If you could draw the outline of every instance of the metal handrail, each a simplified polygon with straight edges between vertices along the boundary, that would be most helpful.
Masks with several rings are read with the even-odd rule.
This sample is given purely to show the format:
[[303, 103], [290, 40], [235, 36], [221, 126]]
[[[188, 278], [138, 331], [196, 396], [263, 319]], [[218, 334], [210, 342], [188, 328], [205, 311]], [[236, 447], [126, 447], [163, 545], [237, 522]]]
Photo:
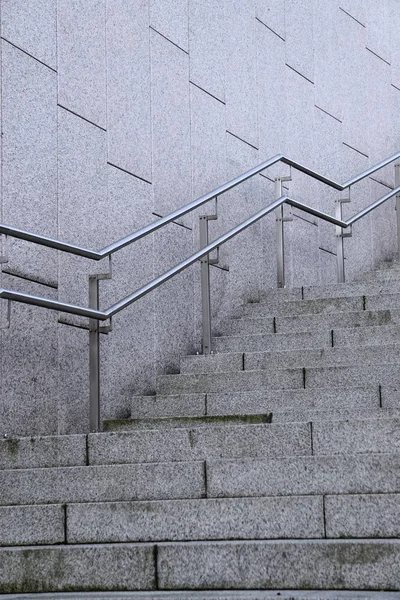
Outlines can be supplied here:
[[393, 197], [400, 194], [400, 185], [387, 194], [347, 220], [340, 220], [325, 213], [286, 196], [281, 197], [209, 244], [169, 270], [103, 311], [75, 305], [5, 289], [0, 289], [0, 298], [11, 301], [20, 302], [88, 318], [104, 321], [110, 318], [164, 283], [225, 243], [271, 212], [284, 204], [289, 205], [337, 226], [343, 229], [349, 228], [353, 224]]
[[0, 223], [0, 233], [12, 237], [48, 247], [97, 261], [109, 256], [127, 246], [144, 237], [201, 206], [211, 200], [223, 194], [256, 175], [279, 162], [283, 163], [337, 190], [342, 191], [357, 183], [400, 158], [400, 151], [356, 176], [341, 184], [330, 179], [282, 154], [278, 154], [257, 166], [206, 194], [150, 224], [127, 236], [118, 240], [98, 251], [88, 249], [69, 243]]
[[[107, 310], [99, 311], [99, 279], [109, 278], [109, 274], [89, 276], [89, 307], [83, 307], [51, 299], [0, 288], [0, 298], [9, 301], [8, 320], [10, 316], [10, 302], [18, 302], [89, 318], [90, 380], [90, 430], [95, 431], [101, 430], [100, 413], [100, 366], [99, 321], [105, 321], [161, 285], [199, 260], [202, 260], [202, 286], [203, 308], [207, 303], [203, 300], [208, 296], [207, 311], [205, 311], [207, 323], [203, 323], [203, 352], [205, 347], [208, 354], [211, 350], [211, 329], [209, 275], [203, 280], [203, 266], [206, 274], [210, 263], [209, 254], [271, 212], [277, 211], [278, 284], [284, 285], [283, 213], [283, 205], [287, 204], [335, 225], [340, 242], [342, 266], [338, 270], [344, 280], [343, 231], [391, 198], [397, 195], [398, 227], [400, 233], [400, 163], [395, 168], [395, 189], [390, 192], [347, 220], [342, 220], [340, 199], [336, 217], [331, 216], [282, 194], [282, 181], [289, 178], [275, 178], [277, 196], [275, 201], [212, 242], [208, 244], [208, 219], [217, 217], [201, 217], [205, 226], [205, 242], [200, 250], [163, 274], [111, 306]], [[281, 154], [274, 157], [172, 213], [97, 252], [64, 242], [5, 225], [0, 223], [0, 233], [34, 243], [95, 260], [100, 260], [108, 256], [110, 260], [113, 253], [151, 233], [231, 189], [278, 162], [282, 162], [337, 190], [341, 191], [362, 180], [383, 167], [400, 158], [399, 152], [342, 184], [326, 178]], [[206, 347], [204, 339], [208, 340]]]

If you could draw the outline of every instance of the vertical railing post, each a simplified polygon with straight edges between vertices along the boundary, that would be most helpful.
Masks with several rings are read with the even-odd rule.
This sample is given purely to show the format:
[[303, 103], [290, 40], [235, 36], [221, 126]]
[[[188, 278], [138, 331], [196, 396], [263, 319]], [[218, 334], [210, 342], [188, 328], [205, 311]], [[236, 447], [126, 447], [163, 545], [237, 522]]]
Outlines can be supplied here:
[[[283, 204], [275, 210], [276, 218], [276, 245], [277, 267], [277, 284], [278, 288], [284, 288], [285, 284], [284, 248], [284, 221]], [[278, 177], [275, 180], [275, 199], [279, 199], [282, 195], [282, 178]]]
[[[90, 421], [90, 432], [97, 432], [101, 430], [100, 403], [100, 334], [99, 321], [96, 319], [89, 319], [89, 371], [90, 403], [89, 413]], [[99, 282], [97, 274], [89, 276], [89, 307], [98, 310], [99, 308]]]
[[[202, 308], [202, 352], [205, 356], [211, 353], [211, 310], [210, 287], [210, 282], [209, 255], [205, 255], [201, 260], [201, 286]], [[208, 245], [208, 216], [200, 216], [200, 249]]]
[[[335, 226], [336, 230], [336, 243], [337, 265], [337, 275], [338, 283], [345, 283], [345, 276], [344, 253], [344, 246], [343, 229], [339, 226]], [[339, 198], [336, 202], [335, 218], [342, 221], [342, 202]]]
[[[400, 194], [397, 194], [396, 197], [397, 224], [397, 235], [398, 247], [397, 252], [398, 260], [400, 260]], [[400, 185], [400, 163], [396, 163], [394, 167], [395, 171], [395, 188], [399, 187]]]

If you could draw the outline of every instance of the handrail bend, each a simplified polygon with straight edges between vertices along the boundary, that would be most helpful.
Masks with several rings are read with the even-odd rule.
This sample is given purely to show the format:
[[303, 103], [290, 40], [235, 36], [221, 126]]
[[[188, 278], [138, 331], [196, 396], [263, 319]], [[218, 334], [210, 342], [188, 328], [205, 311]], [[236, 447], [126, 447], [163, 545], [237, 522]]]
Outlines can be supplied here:
[[[279, 253], [281, 258], [281, 266], [278, 259], [278, 272], [281, 268], [282, 277], [277, 282], [284, 282], [283, 253], [283, 205], [287, 204], [337, 226], [342, 247], [341, 252], [342, 269], [344, 282], [343, 229], [347, 228], [393, 197], [397, 195], [399, 245], [400, 239], [400, 165], [395, 165], [395, 189], [390, 192], [347, 220], [341, 219], [341, 203], [336, 218], [281, 194], [281, 179], [277, 179], [276, 197], [275, 201], [212, 242], [208, 243], [208, 229], [205, 238], [206, 242], [201, 249], [163, 274], [104, 310], [98, 310], [98, 286], [99, 276], [89, 277], [89, 308], [6, 289], [0, 289], [0, 299], [8, 300], [10, 310], [11, 302], [18, 302], [89, 318], [90, 431], [101, 431], [100, 405], [100, 365], [99, 322], [109, 319], [199, 260], [209, 266], [209, 254], [265, 216], [276, 210], [280, 213], [277, 219], [280, 229]], [[94, 260], [100, 260], [125, 247], [233, 188], [278, 162], [282, 162], [337, 190], [341, 191], [360, 181], [383, 167], [400, 158], [400, 151], [380, 163], [342, 184], [329, 179], [281, 154], [275, 156], [194, 201], [147, 226], [104, 248], [98, 252], [13, 227], [0, 224], [0, 233], [41, 245]], [[202, 298], [208, 297], [208, 307], [205, 311], [203, 306], [203, 351], [209, 352], [211, 347], [211, 325], [209, 301], [209, 277], [203, 286], [203, 263], [202, 265]], [[207, 315], [207, 327], [204, 326], [204, 315]], [[210, 341], [208, 345], [204, 343], [206, 338]], [[105, 332], [111, 328], [102, 328]]]
[[281, 197], [209, 244], [166, 272], [103, 311], [88, 308], [5, 289], [0, 289], [0, 298], [11, 301], [20, 302], [88, 318], [104, 321], [110, 318], [164, 283], [225, 243], [271, 212], [284, 204], [287, 204], [341, 228], [346, 229], [384, 203], [393, 197], [400, 194], [400, 185], [387, 194], [347, 220], [340, 220], [325, 213], [286, 196]]
[[400, 151], [356, 176], [341, 184], [320, 174], [283, 154], [279, 154], [273, 157], [195, 200], [131, 234], [109, 245], [98, 251], [93, 250], [14, 227], [0, 223], [0, 233], [9, 236], [97, 261], [101, 260], [163, 227], [217, 197], [223, 194], [256, 175], [279, 162], [283, 163], [339, 191], [343, 190], [357, 183], [396, 160], [400, 159]]

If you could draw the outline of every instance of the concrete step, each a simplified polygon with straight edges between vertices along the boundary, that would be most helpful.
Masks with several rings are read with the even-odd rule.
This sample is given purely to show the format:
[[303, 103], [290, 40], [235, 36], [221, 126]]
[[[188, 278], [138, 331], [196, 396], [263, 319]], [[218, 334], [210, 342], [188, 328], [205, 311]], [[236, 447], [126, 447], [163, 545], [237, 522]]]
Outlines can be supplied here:
[[92, 434], [89, 438], [89, 454], [91, 464], [103, 464], [145, 462], [156, 462], [162, 458], [169, 461], [199, 461], [203, 460], [271, 457], [317, 455], [400, 452], [400, 419], [392, 418], [382, 418], [377, 419], [357, 420], [348, 421], [344, 420], [305, 422], [295, 422], [260, 425], [208, 426], [195, 429], [166, 429], [118, 433]]
[[159, 394], [151, 396], [133, 396], [131, 402], [131, 418], [137, 419], [144, 418], [177, 417], [176, 416], [192, 417], [207, 416], [207, 410], [206, 404], [207, 398], [205, 393], [193, 394], [185, 394], [165, 395]]
[[341, 421], [327, 421], [316, 422], [312, 424], [312, 430], [313, 452], [315, 455], [324, 454], [328, 455], [339, 454], [370, 453], [388, 453], [392, 452], [400, 454], [400, 420], [395, 418], [381, 418], [381, 419]]
[[264, 414], [272, 412], [289, 410], [298, 411], [305, 410], [324, 411], [339, 408], [351, 410], [369, 410], [378, 409], [381, 404], [386, 408], [400, 408], [400, 389], [381, 389], [376, 385], [365, 388], [325, 388], [309, 390], [302, 389], [292, 390], [272, 390], [249, 392], [229, 392], [180, 395], [139, 397], [135, 396], [132, 400], [132, 418], [158, 418], [164, 415], [171, 418], [183, 416], [188, 417], [196, 416]]
[[[373, 367], [361, 365], [353, 366], [341, 366], [309, 367], [304, 370], [304, 387], [312, 389], [315, 388], [334, 386], [344, 387], [349, 386], [368, 386], [378, 384], [388, 388], [398, 388], [400, 385], [400, 373], [398, 364], [378, 364]], [[214, 374], [215, 378], [222, 374]], [[250, 371], [247, 373], [259, 373]], [[253, 375], [256, 379], [258, 375]], [[205, 375], [200, 376], [205, 378]]]
[[206, 416], [198, 417], [184, 417], [180, 416], [171, 418], [167, 417], [134, 419], [108, 420], [103, 423], [103, 428], [105, 432], [114, 431], [122, 432], [152, 429], [193, 428], [217, 425], [239, 425], [254, 424], [271, 423], [273, 413], [259, 414]]
[[195, 542], [162, 544], [158, 545], [158, 582], [161, 589], [242, 589], [307, 588], [316, 589], [400, 590], [400, 540], [350, 540], [312, 540], [227, 542]]
[[64, 436], [55, 436], [20, 438], [7, 438], [0, 439], [0, 469], [23, 469], [45, 467], [69, 466], [82, 465], [87, 464], [86, 445], [86, 435], [66, 435]]
[[289, 496], [283, 497], [185, 500], [171, 501], [115, 503], [75, 504], [67, 505], [67, 543], [86, 543], [169, 541], [255, 539], [275, 539], [296, 538], [300, 539], [321, 538], [325, 536], [323, 502], [323, 496]]
[[272, 423], [305, 422], [331, 421], [352, 420], [373, 420], [382, 418], [385, 419], [393, 418], [400, 419], [400, 409], [389, 409], [379, 408], [375, 410], [367, 409], [349, 409], [345, 406], [335, 407], [329, 410], [307, 410], [301, 409], [295, 410], [279, 411], [272, 413]]
[[65, 507], [62, 505], [55, 505], [33, 506], [30, 505], [26, 506], [0, 506], [0, 546], [48, 545], [65, 543]]
[[311, 432], [309, 423], [290, 423], [284, 424], [209, 426], [196, 428], [176, 429], [145, 430], [134, 432], [94, 434], [89, 435], [89, 454], [90, 464], [117, 464], [138, 462], [181, 461], [201, 461], [213, 458], [230, 459], [244, 457], [303, 455], [311, 454]]
[[368, 538], [400, 538], [400, 494], [370, 494], [368, 495], [337, 495], [324, 497], [324, 503], [326, 530], [326, 538], [343, 538], [347, 537]]
[[353, 454], [321, 455], [255, 460], [207, 461], [207, 497], [248, 497], [320, 494], [325, 495], [348, 494], [384, 494], [400, 492], [400, 455], [392, 453], [370, 454]]
[[144, 592], [87, 592], [39, 594], [26, 594], [22, 595], [7, 594], [2, 596], [2, 600], [47, 600], [51, 599], [62, 600], [314, 600], [399, 600], [398, 592], [373, 592], [367, 591], [363, 592], [351, 591], [304, 591], [294, 590], [290, 591], [280, 590], [259, 590], [255, 591], [249, 590], [245, 591], [229, 590], [212, 590], [210, 591], [192, 591], [188, 592], [182, 591], [170, 592], [166, 591]]
[[249, 303], [243, 306], [242, 312], [244, 317], [248, 316], [254, 318], [262, 316], [277, 316], [301, 316], [307, 314], [323, 314], [335, 312], [352, 312], [365, 310], [365, 298], [361, 295], [356, 297], [324, 298], [314, 300], [300, 300], [274, 303], [268, 298], [263, 299], [258, 303]]
[[400, 325], [400, 311], [396, 310], [390, 310], [366, 311], [342, 313], [329, 313], [322, 315], [306, 315], [295, 317], [285, 317], [245, 318], [232, 319], [225, 324], [223, 330], [223, 335], [261, 335], [277, 333], [280, 334], [293, 334], [301, 332], [324, 331], [329, 331], [333, 329], [375, 326], [386, 325]]
[[338, 284], [317, 286], [309, 286], [303, 287], [303, 299], [308, 300], [315, 299], [338, 298], [364, 296], [368, 297], [373, 296], [389, 294], [393, 294], [393, 286], [392, 282], [359, 281], [361, 282], [351, 282], [342, 284]]
[[105, 590], [127, 591], [142, 590], [193, 590], [238, 589], [276, 589], [297, 590], [306, 588], [328, 590], [346, 589], [359, 590], [398, 590], [400, 583], [400, 540], [350, 540], [296, 540], [208, 542], [174, 542], [157, 544], [157, 551], [153, 544], [127, 544], [73, 545], [0, 549], [0, 593], [42, 592]]
[[352, 537], [357, 538], [394, 538], [400, 535], [400, 494], [370, 494], [366, 495], [340, 495], [324, 496], [318, 495], [251, 498], [236, 498], [139, 502], [83, 504], [67, 505], [67, 524], [66, 539], [69, 544], [87, 543], [169, 541], [285, 539], [290, 538], [303, 539]]
[[345, 328], [332, 330], [331, 337], [334, 347], [353, 346], [370, 346], [377, 345], [384, 346], [400, 343], [400, 326], [388, 325], [382, 325], [380, 326]]
[[348, 366], [360, 364], [373, 366], [377, 364], [388, 362], [392, 364], [400, 362], [400, 344], [382, 346], [339, 347], [315, 349], [308, 349], [279, 352], [247, 352], [242, 354], [234, 353], [224, 353], [212, 355], [188, 356], [181, 358], [181, 374], [198, 373], [216, 373], [225, 372], [267, 370], [271, 372], [280, 369], [320, 366], [348, 365]]
[[213, 348], [215, 353], [232, 352], [245, 352], [269, 350], [272, 351], [282, 351], [307, 348], [319, 348], [332, 346], [332, 335], [330, 330], [325, 330], [293, 333], [273, 334], [235, 335], [224, 336], [213, 338]]
[[102, 545], [66, 545], [12, 548], [0, 548], [0, 593], [5, 594], [15, 593], [48, 592], [52, 596], [57, 591], [129, 590], [156, 590], [156, 555], [154, 546], [150, 544], [104, 544]]
[[[243, 371], [228, 373], [197, 373], [170, 375], [162, 375], [157, 378], [157, 394], [165, 395], [203, 393], [223, 393], [253, 391], [260, 392], [267, 390], [292, 390], [304, 388], [304, 374], [303, 369], [287, 369], [273, 372], [263, 371]], [[362, 382], [358, 381], [358, 386], [364, 386]], [[317, 387], [324, 387], [323, 382]], [[400, 383], [400, 373], [398, 379]]]
[[105, 502], [189, 498], [203, 498], [205, 493], [204, 462], [168, 463], [160, 462], [155, 464], [146, 464], [55, 468], [0, 471], [0, 505], [62, 504], [77, 502]]

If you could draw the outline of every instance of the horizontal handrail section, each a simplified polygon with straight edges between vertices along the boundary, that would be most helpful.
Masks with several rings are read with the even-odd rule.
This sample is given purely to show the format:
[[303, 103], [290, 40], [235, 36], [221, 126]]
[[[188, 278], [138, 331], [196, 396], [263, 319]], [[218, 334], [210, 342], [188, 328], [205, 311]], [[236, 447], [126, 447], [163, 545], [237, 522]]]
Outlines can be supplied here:
[[127, 236], [109, 245], [98, 251], [87, 249], [80, 246], [58, 240], [21, 229], [0, 223], [0, 233], [12, 237], [97, 261], [101, 260], [163, 227], [217, 197], [225, 193], [277, 163], [281, 162], [338, 191], [342, 191], [357, 183], [400, 158], [400, 151], [354, 177], [341, 184], [324, 176], [313, 170], [306, 167], [300, 163], [291, 159], [283, 154], [279, 154], [275, 156], [206, 194], [150, 224]]
[[0, 289], [0, 298], [11, 301], [20, 302], [62, 312], [104, 321], [110, 318], [164, 283], [225, 243], [282, 205], [286, 204], [333, 224], [341, 228], [346, 229], [378, 207], [393, 197], [400, 194], [400, 185], [387, 194], [347, 220], [340, 220], [284, 195], [209, 244], [172, 268], [126, 297], [103, 311], [88, 308], [5, 289]]

